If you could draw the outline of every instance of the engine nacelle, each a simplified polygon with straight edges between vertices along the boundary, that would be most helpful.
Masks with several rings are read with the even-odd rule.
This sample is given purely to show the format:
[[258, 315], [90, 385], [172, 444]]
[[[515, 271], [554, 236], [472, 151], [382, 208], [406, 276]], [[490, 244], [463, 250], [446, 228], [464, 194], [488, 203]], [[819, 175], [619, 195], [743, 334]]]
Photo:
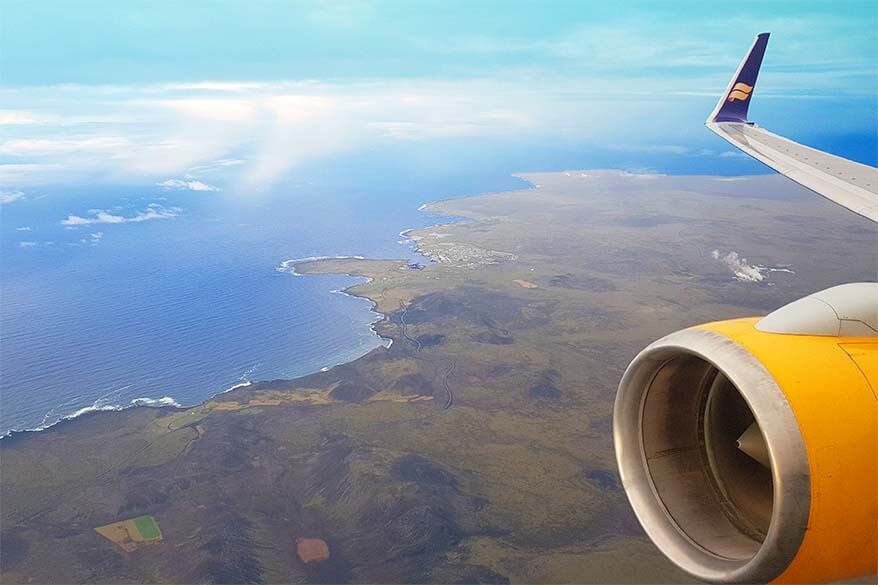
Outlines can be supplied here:
[[631, 362], [621, 382], [614, 411], [615, 447], [621, 478], [632, 507], [648, 535], [669, 559], [696, 578], [711, 582], [819, 582], [878, 573], [878, 284], [839, 286], [790, 304], [766, 317], [712, 323], [676, 332], [648, 346]]

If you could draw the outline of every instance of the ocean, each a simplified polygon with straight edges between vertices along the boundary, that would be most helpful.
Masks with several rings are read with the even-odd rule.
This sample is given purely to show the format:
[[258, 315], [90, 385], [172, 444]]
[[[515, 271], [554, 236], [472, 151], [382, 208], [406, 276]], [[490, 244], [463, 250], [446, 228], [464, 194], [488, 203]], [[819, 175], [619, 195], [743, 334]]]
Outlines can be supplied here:
[[222, 191], [169, 190], [153, 182], [114, 184], [102, 179], [73, 185], [27, 187], [21, 200], [2, 205], [0, 225], [0, 437], [12, 430], [41, 429], [84, 412], [125, 408], [135, 404], [192, 406], [236, 385], [252, 381], [296, 377], [357, 358], [383, 343], [370, 327], [378, 317], [367, 300], [336, 293], [358, 281], [346, 276], [295, 276], [281, 266], [290, 259], [343, 255], [379, 258], [408, 258], [424, 261], [399, 232], [449, 220], [418, 211], [420, 204], [444, 198], [527, 187], [511, 173], [586, 168], [619, 168], [683, 174], [754, 174], [766, 171], [749, 159], [639, 154], [623, 157], [616, 151], [598, 151], [547, 142], [495, 143], [468, 140], [416, 146], [403, 144], [295, 168], [285, 180], [265, 188], [248, 189], [217, 177], [199, 177]]
[[[246, 381], [296, 377], [357, 358], [383, 343], [370, 327], [378, 317], [368, 300], [337, 293], [359, 279], [342, 276], [296, 276], [282, 266], [285, 261], [316, 256], [355, 255], [380, 258], [405, 258], [424, 261], [399, 232], [446, 220], [418, 211], [420, 204], [443, 197], [524, 186], [524, 182], [498, 170], [451, 172], [387, 166], [380, 168], [368, 157], [308, 169], [269, 189], [251, 193], [239, 188], [212, 192], [167, 190], [157, 185], [63, 185], [28, 189], [26, 200], [3, 206], [0, 283], [0, 433], [47, 428], [60, 420], [94, 410], [114, 410], [134, 405], [195, 404]], [[101, 209], [108, 223], [62, 225], [71, 214], [91, 221]]]

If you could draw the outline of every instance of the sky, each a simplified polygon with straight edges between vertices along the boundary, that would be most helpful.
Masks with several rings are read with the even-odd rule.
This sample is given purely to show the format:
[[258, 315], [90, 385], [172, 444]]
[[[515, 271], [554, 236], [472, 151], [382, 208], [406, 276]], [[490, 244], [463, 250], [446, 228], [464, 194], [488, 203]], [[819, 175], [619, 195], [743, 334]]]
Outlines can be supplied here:
[[[474, 1], [175, 1], [77, 2], [4, 0], [0, 16], [0, 203], [16, 203], [41, 185], [85, 182], [152, 184], [207, 193], [222, 189], [244, 193], [269, 188], [298, 169], [318, 161], [374, 150], [418, 149], [439, 154], [464, 143], [499, 149], [514, 143], [521, 147], [595, 149], [626, 161], [651, 153], [700, 161], [699, 170], [740, 156], [703, 128], [703, 122], [756, 33], [770, 30], [772, 37], [750, 114], [766, 128], [872, 165], [876, 162], [876, 98], [878, 87], [878, 3], [849, 1], [673, 2]], [[741, 161], [740, 169], [754, 173], [755, 163]]]

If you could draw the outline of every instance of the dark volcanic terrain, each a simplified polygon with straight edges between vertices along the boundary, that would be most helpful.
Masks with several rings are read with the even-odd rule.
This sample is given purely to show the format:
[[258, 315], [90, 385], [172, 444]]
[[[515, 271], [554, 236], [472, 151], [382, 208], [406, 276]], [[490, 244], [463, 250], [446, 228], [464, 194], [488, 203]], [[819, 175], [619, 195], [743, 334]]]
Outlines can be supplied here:
[[[419, 271], [392, 260], [325, 260], [298, 265], [299, 273], [349, 273], [372, 278], [349, 292], [371, 298], [385, 317], [375, 329], [394, 342], [353, 362], [300, 379], [261, 382], [223, 394], [190, 410], [139, 408], [80, 417], [43, 432], [17, 434], [2, 441], [0, 567], [3, 583], [233, 583], [442, 582], [446, 583], [567, 582], [679, 582], [686, 579], [651, 546], [630, 511], [616, 475], [612, 444], [611, 414], [616, 384], [628, 361], [647, 343], [676, 329], [705, 321], [763, 313], [810, 292], [852, 280], [875, 280], [878, 234], [872, 224], [778, 177], [727, 178], [632, 175], [609, 170], [529, 175], [533, 189], [446, 201], [429, 206], [434, 213], [467, 217], [469, 221], [412, 232], [421, 249], [438, 261]], [[162, 540], [131, 543], [131, 553], [96, 532], [95, 527], [150, 514], [160, 526]], [[297, 544], [305, 542], [317, 553], [303, 557]]]

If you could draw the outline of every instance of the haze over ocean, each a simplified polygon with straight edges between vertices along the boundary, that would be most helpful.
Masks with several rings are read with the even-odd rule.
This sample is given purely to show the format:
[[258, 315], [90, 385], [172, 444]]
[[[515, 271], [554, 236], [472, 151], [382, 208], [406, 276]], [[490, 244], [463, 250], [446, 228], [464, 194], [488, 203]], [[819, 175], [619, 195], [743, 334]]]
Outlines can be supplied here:
[[375, 2], [352, 0], [327, 3], [213, 3], [207, 19], [203, 3], [5, 3], [0, 28], [0, 369], [0, 433], [49, 424], [83, 409], [123, 407], [140, 398], [194, 404], [241, 381], [299, 376], [361, 355], [380, 342], [369, 327], [375, 317], [366, 301], [330, 293], [355, 281], [346, 277], [296, 277], [276, 270], [283, 260], [323, 255], [414, 256], [396, 234], [438, 221], [416, 209], [430, 200], [524, 186], [512, 173], [587, 168], [610, 168], [678, 174], [750, 174], [768, 172], [705, 130], [702, 124], [755, 33], [770, 29], [772, 37], [750, 115], [770, 129], [806, 144], [873, 165], [877, 162], [875, 106], [878, 21], [874, 2], [739, 2], [720, 13], [702, 2], [665, 4], [630, 2], [622, 6], [558, 2], [550, 12], [535, 3]]

